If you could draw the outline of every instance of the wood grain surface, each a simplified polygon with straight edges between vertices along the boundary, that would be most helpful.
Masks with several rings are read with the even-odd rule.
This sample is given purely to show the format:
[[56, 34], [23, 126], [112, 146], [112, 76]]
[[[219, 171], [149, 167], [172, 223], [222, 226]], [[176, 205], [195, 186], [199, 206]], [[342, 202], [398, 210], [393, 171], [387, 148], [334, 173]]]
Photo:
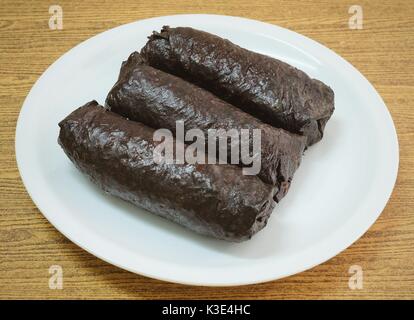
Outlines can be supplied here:
[[[153, 0], [109, 1], [36, 1], [2, 0], [0, 7], [0, 116], [0, 299], [21, 298], [106, 298], [151, 299], [155, 298], [292, 299], [356, 299], [361, 298], [414, 299], [414, 124], [414, 1], [314, 1], [230, 0], [210, 1], [188, 0], [161, 1]], [[59, 233], [42, 215], [30, 199], [21, 181], [16, 164], [14, 146], [16, 120], [24, 99], [35, 82], [50, 64], [72, 47], [94, 35], [122, 24], [145, 18], [179, 13], [211, 13], [247, 17], [279, 25], [307, 36], [327, 46], [349, 61], [365, 75], [378, 91], [389, 108], [398, 132], [400, 147], [400, 167], [396, 186], [389, 202], [379, 219], [364, 236], [349, 248], [329, 261], [310, 270], [285, 279], [256, 285], [220, 288], [186, 286], [158, 281], [130, 273], [108, 264], [82, 250]], [[364, 272], [364, 285], [362, 290], [352, 290], [348, 288], [349, 268], [353, 265], [360, 265]], [[61, 265], [64, 273], [63, 290], [49, 290], [49, 267], [55, 264]], [[363, 6], [363, 30], [348, 29], [349, 7], [355, 4]], [[58, 4], [63, 8], [63, 30], [49, 30], [49, 5]]]

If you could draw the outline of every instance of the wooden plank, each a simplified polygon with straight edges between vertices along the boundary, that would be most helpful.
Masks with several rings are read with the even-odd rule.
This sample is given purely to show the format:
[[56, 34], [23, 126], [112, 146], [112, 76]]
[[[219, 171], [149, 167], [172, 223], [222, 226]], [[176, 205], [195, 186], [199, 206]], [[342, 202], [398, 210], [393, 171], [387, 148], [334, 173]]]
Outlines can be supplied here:
[[[0, 144], [0, 298], [124, 298], [133, 299], [166, 298], [182, 299], [189, 298], [256, 298], [271, 299], [382, 298], [414, 298], [414, 134], [413, 130], [414, 80], [414, 5], [408, 1], [358, 1], [364, 11], [364, 29], [350, 31], [348, 24], [350, 1], [280, 1], [262, 0], [258, 2], [243, 0], [202, 1], [196, 0], [152, 1], [59, 1], [64, 13], [63, 30], [49, 30], [48, 25], [50, 1], [3, 0], [0, 9], [0, 101], [1, 109]], [[34, 205], [21, 182], [16, 165], [14, 151], [14, 137], [16, 121], [22, 104], [31, 87], [46, 68], [70, 48], [94, 35], [113, 27], [143, 18], [178, 13], [209, 13], [233, 15], [251, 18], [279, 25], [311, 37], [337, 52], [359, 69], [374, 85], [390, 109], [398, 132], [400, 147], [400, 169], [396, 187], [389, 203], [378, 221], [359, 241], [331, 260], [310, 270], [288, 278], [258, 285], [224, 288], [194, 287], [168, 283], [150, 279], [127, 272], [101, 261], [70, 242], [50, 225]], [[50, 290], [48, 286], [48, 268], [54, 264], [62, 265], [64, 272], [64, 290]], [[351, 291], [348, 286], [348, 268], [355, 264], [362, 266], [364, 271], [364, 289]]]

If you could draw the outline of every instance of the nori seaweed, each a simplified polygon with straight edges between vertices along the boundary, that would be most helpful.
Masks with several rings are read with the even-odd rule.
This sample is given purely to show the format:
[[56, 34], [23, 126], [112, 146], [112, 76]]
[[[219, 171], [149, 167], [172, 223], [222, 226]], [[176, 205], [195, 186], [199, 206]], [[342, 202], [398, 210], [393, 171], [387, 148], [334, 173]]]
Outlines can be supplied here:
[[[306, 138], [266, 124], [215, 96], [211, 93], [184, 80], [146, 65], [138, 52], [134, 52], [122, 66], [118, 80], [107, 96], [106, 105], [112, 111], [130, 119], [141, 122], [155, 129], [164, 128], [171, 130], [175, 133], [176, 121], [183, 120], [186, 130], [196, 128], [202, 130], [206, 136], [209, 129], [222, 129], [226, 130], [235, 129], [240, 133], [240, 129], [247, 129], [251, 132], [255, 129], [261, 129], [261, 169], [258, 176], [264, 181], [277, 187], [275, 200], [279, 201], [287, 192], [293, 177], [294, 173], [299, 166], [306, 143]], [[228, 157], [233, 146], [229, 140], [227, 145]], [[230, 163], [229, 157], [226, 162]]]
[[230, 165], [196, 164], [158, 164], [154, 162], [153, 151], [158, 142], [153, 141], [154, 130], [138, 122], [128, 120], [98, 105], [97, 101], [91, 101], [73, 112], [59, 123], [60, 128], [59, 143], [75, 166], [106, 192], [123, 199], [147, 210], [184, 226], [198, 233], [230, 241], [242, 241], [248, 239], [265, 226], [274, 206], [272, 186], [263, 183], [257, 176], [243, 176], [239, 167]]
[[183, 78], [212, 92], [221, 98], [267, 123], [300, 134], [305, 135], [308, 139], [307, 144], [312, 145], [322, 138], [325, 125], [334, 111], [334, 92], [327, 85], [315, 79], [311, 79], [308, 75], [284, 62], [240, 47], [227, 40], [212, 34], [186, 27], [171, 28], [165, 25], [160, 32], [155, 32], [150, 37], [146, 45], [142, 48], [141, 53], [150, 65]]

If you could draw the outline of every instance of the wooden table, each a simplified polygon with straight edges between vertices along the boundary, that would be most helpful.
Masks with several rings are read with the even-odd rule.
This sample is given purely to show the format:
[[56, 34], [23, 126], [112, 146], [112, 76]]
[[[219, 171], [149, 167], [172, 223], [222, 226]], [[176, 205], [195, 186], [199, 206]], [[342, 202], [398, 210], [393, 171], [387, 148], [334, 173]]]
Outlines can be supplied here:
[[[1, 105], [0, 144], [0, 298], [126, 298], [137, 299], [160, 298], [251, 298], [274, 299], [311, 298], [315, 299], [342, 298], [350, 299], [365, 298], [414, 298], [414, 124], [414, 5], [412, 1], [357, 1], [363, 7], [363, 30], [352, 30], [348, 28], [349, 8], [355, 1], [313, 1], [229, 0], [207, 1], [194, 0], [152, 1], [145, 0], [119, 1], [39, 1], [3, 0], [0, 9], [0, 101]], [[208, 13], [243, 16], [275, 24], [303, 34], [327, 46], [349, 61], [364, 74], [380, 93], [391, 112], [398, 132], [400, 147], [400, 167], [397, 183], [389, 203], [375, 225], [356, 243], [333, 259], [306, 272], [284, 279], [257, 285], [221, 288], [195, 287], [162, 282], [130, 273], [108, 264], [87, 253], [65, 238], [45, 219], [30, 199], [21, 181], [16, 165], [14, 147], [15, 126], [21, 106], [31, 87], [48, 66], [69, 49], [92, 36], [113, 27], [144, 18], [179, 13]], [[49, 290], [49, 267], [55, 264], [61, 265], [64, 272], [64, 285], [62, 290]], [[348, 286], [350, 265], [360, 265], [363, 269], [364, 285], [362, 290], [351, 290]], [[49, 30], [49, 7], [57, 3], [63, 8], [63, 30]]]

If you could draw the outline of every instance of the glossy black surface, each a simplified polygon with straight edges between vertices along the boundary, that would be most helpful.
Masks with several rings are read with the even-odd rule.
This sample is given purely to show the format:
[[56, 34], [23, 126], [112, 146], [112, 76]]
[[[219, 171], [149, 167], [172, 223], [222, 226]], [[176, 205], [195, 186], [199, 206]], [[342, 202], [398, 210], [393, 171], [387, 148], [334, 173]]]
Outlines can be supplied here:
[[183, 164], [158, 164], [154, 162], [153, 151], [157, 143], [152, 140], [154, 130], [138, 122], [128, 120], [99, 106], [94, 100], [76, 110], [59, 123], [60, 128], [59, 143], [76, 167], [106, 192], [130, 202], [151, 212], [180, 224], [199, 233], [221, 239], [232, 241], [242, 241], [248, 239], [265, 226], [274, 206], [272, 186], [263, 183], [257, 176], [243, 176], [239, 167], [225, 164], [221, 165]]
[[141, 51], [142, 55], [150, 65], [181, 77], [206, 89], [248, 113], [274, 126], [286, 129], [292, 132], [305, 135], [308, 139], [307, 144], [311, 145], [322, 138], [325, 125], [334, 111], [334, 94], [331, 88], [316, 79], [312, 79], [303, 72], [279, 60], [244, 49], [220, 37], [201, 31], [186, 27], [170, 28], [164, 26], [160, 33], [155, 32]]
[[[211, 93], [180, 78], [148, 66], [138, 53], [134, 52], [123, 64], [118, 81], [107, 95], [106, 106], [116, 113], [133, 120], [141, 122], [153, 128], [165, 128], [175, 132], [176, 121], [183, 120], [186, 130], [198, 128], [204, 132], [204, 137], [208, 136], [208, 129], [223, 129], [227, 131], [233, 129], [240, 133], [242, 129], [247, 129], [252, 133], [254, 128], [261, 130], [261, 148], [258, 152], [261, 158], [261, 169], [258, 176], [265, 182], [274, 185], [278, 189], [275, 198], [278, 202], [286, 193], [292, 180], [294, 173], [300, 164], [302, 155], [306, 144], [306, 138], [266, 124], [215, 96]], [[230, 151], [234, 146], [238, 147], [238, 141], [229, 140], [227, 146], [227, 155], [230, 156]], [[230, 157], [226, 161], [230, 164]], [[250, 147], [252, 144], [252, 139], [250, 139]], [[243, 164], [240, 158], [239, 164]]]

